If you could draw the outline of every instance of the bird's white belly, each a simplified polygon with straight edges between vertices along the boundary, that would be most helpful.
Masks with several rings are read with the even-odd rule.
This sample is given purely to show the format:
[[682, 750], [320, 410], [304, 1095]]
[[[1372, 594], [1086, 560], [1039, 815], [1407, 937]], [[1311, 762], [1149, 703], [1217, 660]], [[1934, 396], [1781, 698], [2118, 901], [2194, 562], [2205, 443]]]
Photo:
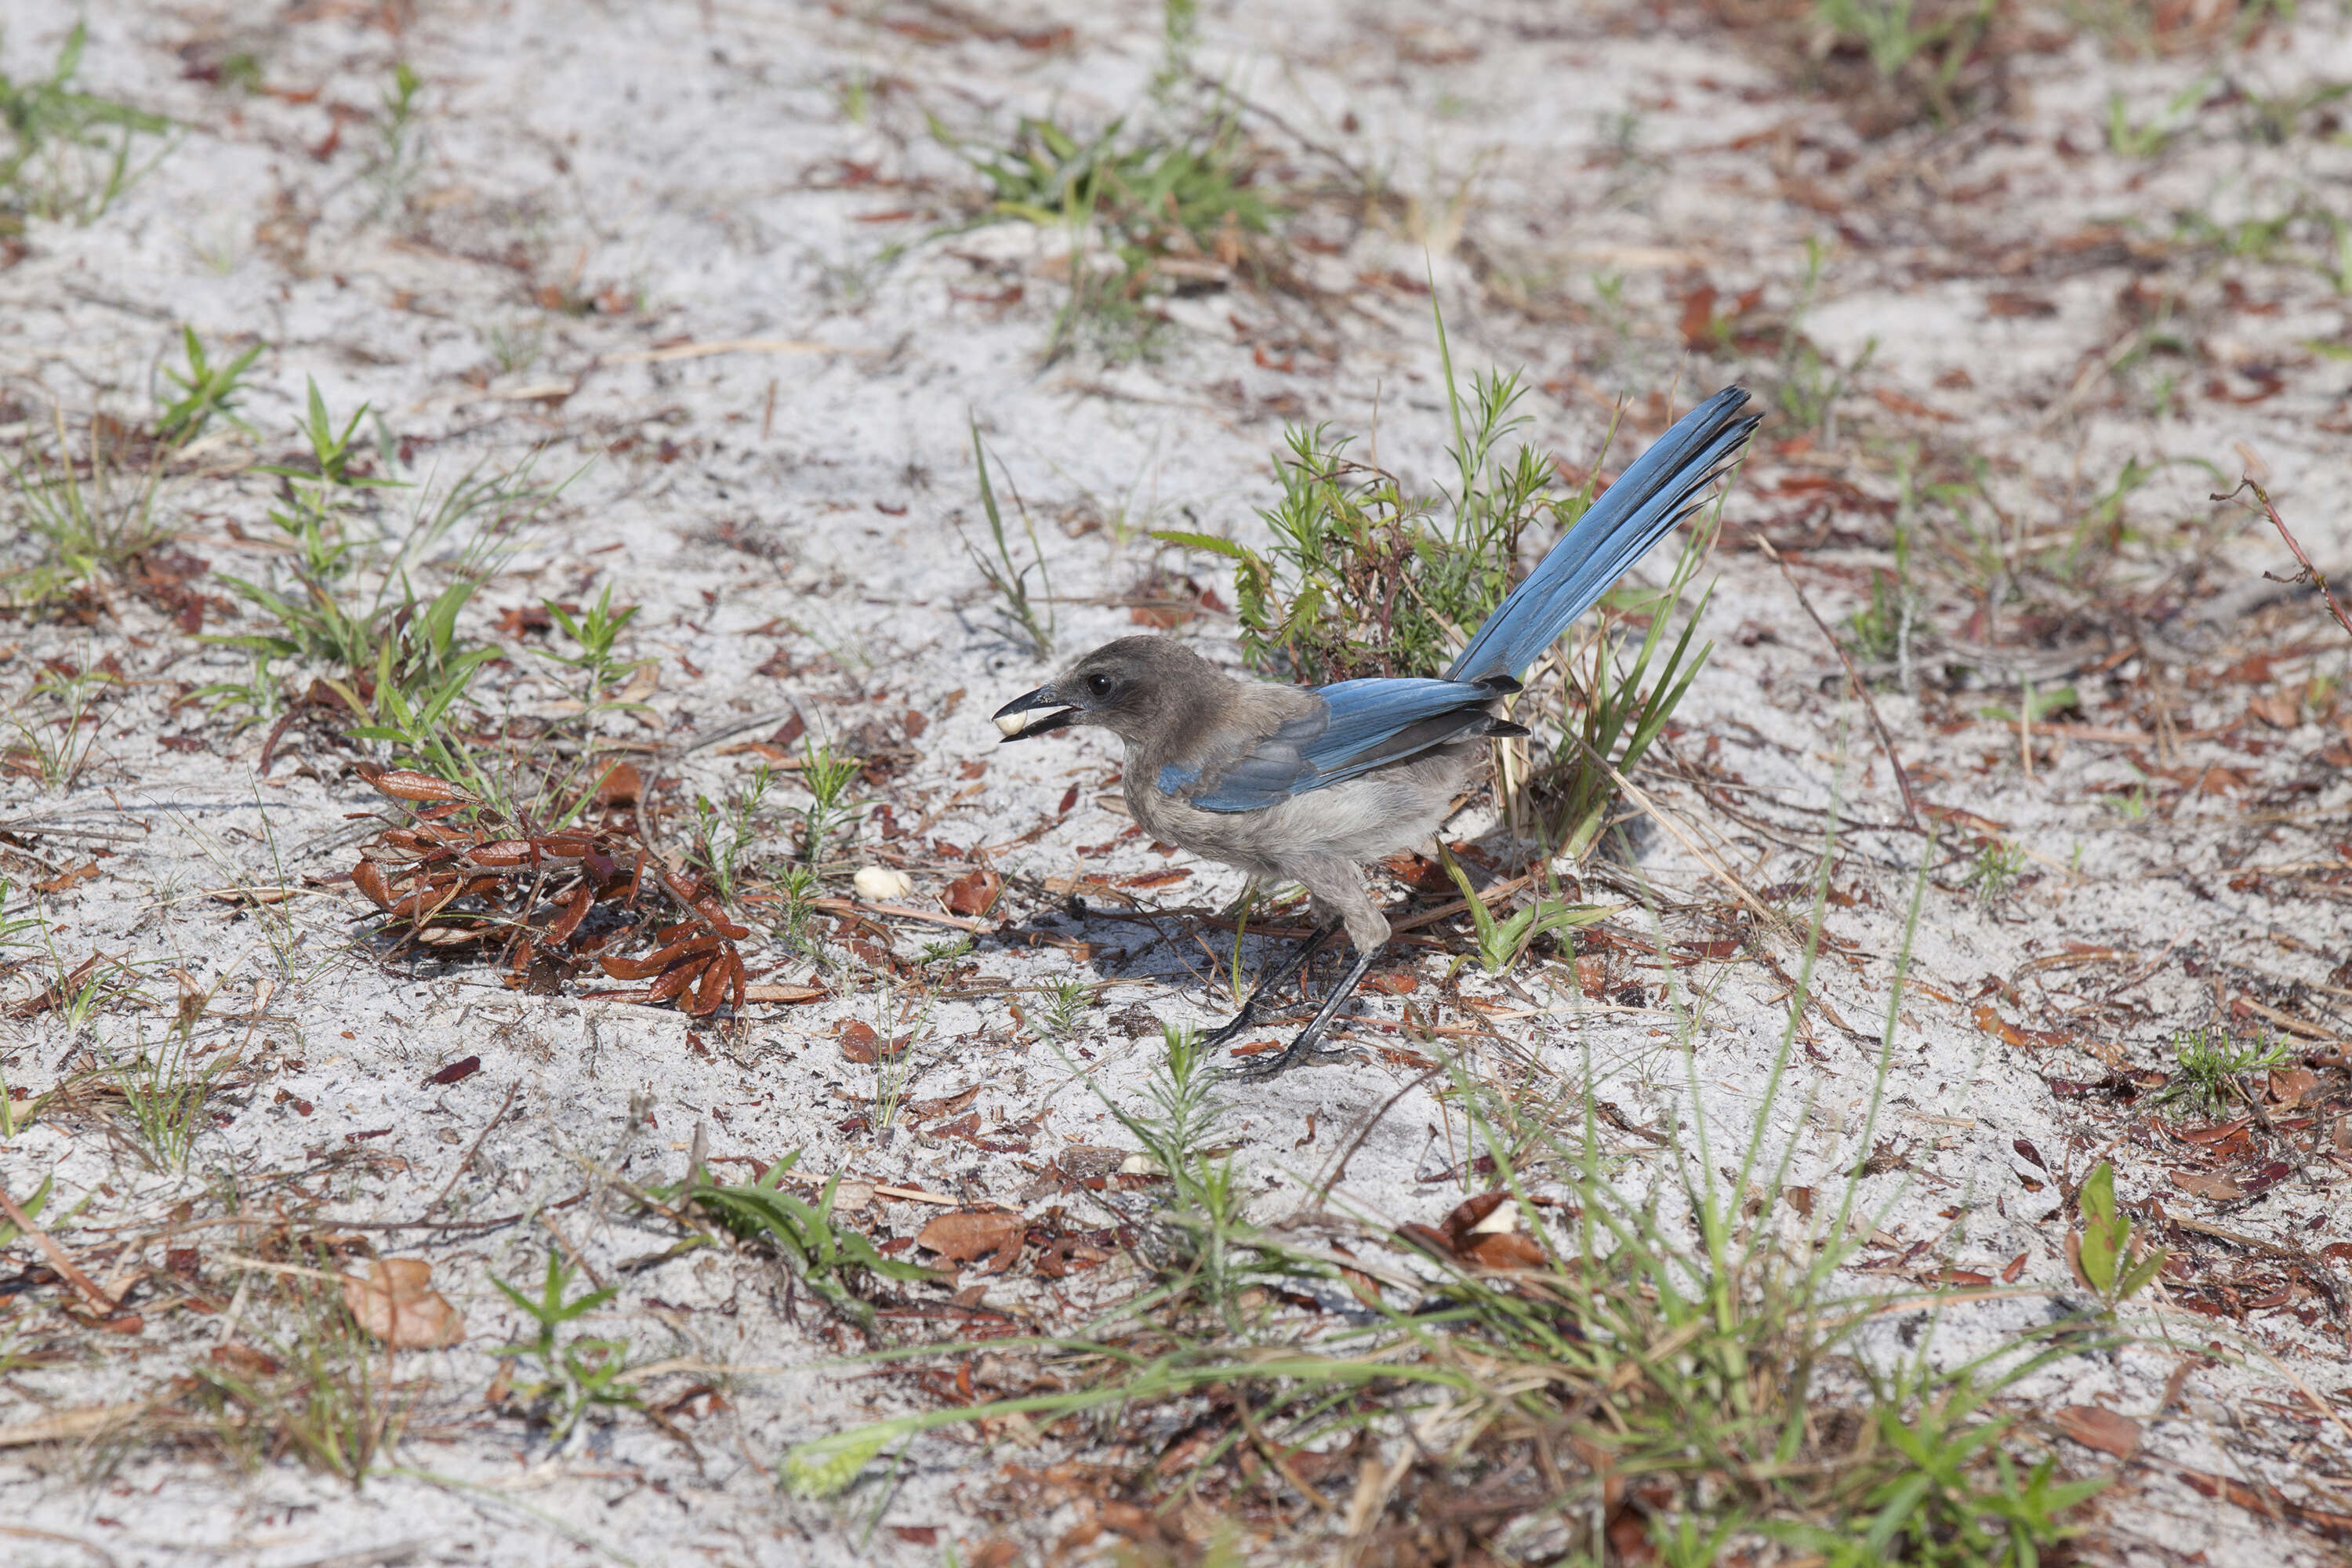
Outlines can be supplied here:
[[1241, 813], [1206, 812], [1148, 786], [1128, 790], [1130, 807], [1148, 830], [1196, 854], [1264, 876], [1293, 876], [1303, 862], [1337, 859], [1361, 865], [1427, 843], [1473, 775], [1486, 747], [1472, 743], [1425, 754], [1412, 762], [1300, 795], [1262, 810]]

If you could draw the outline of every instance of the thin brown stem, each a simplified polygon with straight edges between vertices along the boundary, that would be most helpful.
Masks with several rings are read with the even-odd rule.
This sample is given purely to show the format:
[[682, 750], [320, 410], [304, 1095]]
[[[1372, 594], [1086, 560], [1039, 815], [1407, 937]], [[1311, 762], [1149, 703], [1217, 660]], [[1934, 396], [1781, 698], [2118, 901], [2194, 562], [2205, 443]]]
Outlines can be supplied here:
[[2298, 563], [2301, 575], [2292, 581], [2310, 583], [2318, 589], [2334, 618], [2348, 634], [2352, 634], [2352, 618], [2334, 594], [2325, 575], [2314, 564], [2281, 517], [2263, 486], [2249, 476], [2242, 479], [2240, 487], [2226, 494], [2213, 494], [2208, 499], [2217, 501], [2231, 500], [2249, 488]]
[[1894, 774], [1905, 805], [1906, 822], [1915, 827], [1917, 823], [1917, 809], [1910, 781], [1896, 752], [1895, 742], [1849, 655], [1810, 601], [1782, 557], [1760, 534], [1756, 541], [1759, 549], [1778, 566], [1802, 607], [1843, 664], [1852, 687], [1860, 699]]

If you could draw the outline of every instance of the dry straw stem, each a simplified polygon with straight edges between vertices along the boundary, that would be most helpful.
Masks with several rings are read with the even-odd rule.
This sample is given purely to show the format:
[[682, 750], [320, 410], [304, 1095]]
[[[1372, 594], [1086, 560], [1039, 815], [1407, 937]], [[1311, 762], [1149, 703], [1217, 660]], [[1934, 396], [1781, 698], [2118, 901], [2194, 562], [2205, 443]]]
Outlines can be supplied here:
[[1766, 904], [1713, 855], [1700, 846], [1677, 817], [1624, 775], [1612, 762], [1593, 750], [1580, 736], [1563, 731], [1563, 737], [1575, 743], [1591, 763], [1603, 769], [1633, 804], [1658, 824], [1720, 880], [1769, 928], [1783, 928], [1789, 923], [1786, 916]]
[[1904, 802], [1906, 824], [1917, 826], [1916, 805], [1908, 775], [1897, 753], [1892, 735], [1881, 717], [1866, 684], [1861, 679], [1848, 653], [1808, 598], [1782, 557], [1760, 533], [1756, 542], [1759, 550], [1778, 567], [1798, 601], [1843, 664], [1851, 687], [1862, 701], [1874, 732], [1890, 764]]
[[0, 1187], [0, 1213], [4, 1213], [24, 1237], [34, 1242], [56, 1269], [91, 1301], [104, 1316], [111, 1316], [120, 1310], [120, 1301], [97, 1285], [63, 1247], [22, 1210], [4, 1187]]

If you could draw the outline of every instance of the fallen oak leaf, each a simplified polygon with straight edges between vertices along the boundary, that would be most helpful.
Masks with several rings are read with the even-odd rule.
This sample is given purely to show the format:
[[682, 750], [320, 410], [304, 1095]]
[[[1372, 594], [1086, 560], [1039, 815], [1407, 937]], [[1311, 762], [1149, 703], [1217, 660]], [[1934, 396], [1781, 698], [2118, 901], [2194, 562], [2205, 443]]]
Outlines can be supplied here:
[[860, 1022], [853, 1020], [844, 1024], [836, 1032], [843, 1056], [851, 1062], [862, 1065], [874, 1065], [878, 1059], [878, 1036], [871, 1026]]
[[464, 1337], [464, 1316], [430, 1285], [431, 1264], [420, 1258], [373, 1259], [367, 1276], [346, 1275], [341, 1278], [343, 1301], [356, 1322], [390, 1349], [437, 1349], [457, 1344]]
[[961, 1210], [933, 1217], [917, 1236], [917, 1245], [959, 1263], [1008, 1251], [1017, 1252], [1026, 1231], [1026, 1222], [1021, 1215], [998, 1211]]
[[1492, 1269], [1531, 1269], [1544, 1268], [1549, 1262], [1540, 1245], [1532, 1237], [1515, 1232], [1478, 1234], [1460, 1251], [1463, 1258], [1481, 1268]]
[[2051, 1419], [2060, 1433], [2082, 1446], [2128, 1461], [2138, 1450], [2142, 1435], [2139, 1424], [2120, 1413], [2095, 1405], [2068, 1405], [2055, 1411]]
[[354, 886], [381, 910], [390, 910], [394, 902], [394, 897], [389, 882], [381, 868], [373, 860], [362, 859], [352, 868], [352, 879]]

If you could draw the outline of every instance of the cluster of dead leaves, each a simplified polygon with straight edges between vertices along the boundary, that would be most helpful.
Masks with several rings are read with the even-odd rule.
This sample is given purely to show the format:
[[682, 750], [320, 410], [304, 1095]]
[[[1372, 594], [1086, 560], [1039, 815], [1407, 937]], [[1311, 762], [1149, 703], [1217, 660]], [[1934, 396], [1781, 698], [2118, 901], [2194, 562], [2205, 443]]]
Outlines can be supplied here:
[[[385, 830], [365, 846], [351, 874], [353, 884], [385, 913], [395, 952], [420, 949], [446, 957], [469, 952], [490, 956], [511, 985], [549, 994], [593, 965], [609, 979], [646, 983], [641, 990], [590, 992], [591, 996], [643, 1003], [673, 1002], [693, 1016], [709, 1016], [725, 1004], [740, 1010], [748, 995], [748, 972], [737, 944], [751, 930], [730, 919], [713, 891], [697, 879], [657, 866], [629, 816], [614, 812], [598, 826], [530, 833], [506, 823], [469, 791], [442, 779], [407, 770], [364, 770], [364, 776], [382, 795], [414, 806], [408, 825]], [[650, 906], [656, 889], [680, 918], [664, 921]]]

